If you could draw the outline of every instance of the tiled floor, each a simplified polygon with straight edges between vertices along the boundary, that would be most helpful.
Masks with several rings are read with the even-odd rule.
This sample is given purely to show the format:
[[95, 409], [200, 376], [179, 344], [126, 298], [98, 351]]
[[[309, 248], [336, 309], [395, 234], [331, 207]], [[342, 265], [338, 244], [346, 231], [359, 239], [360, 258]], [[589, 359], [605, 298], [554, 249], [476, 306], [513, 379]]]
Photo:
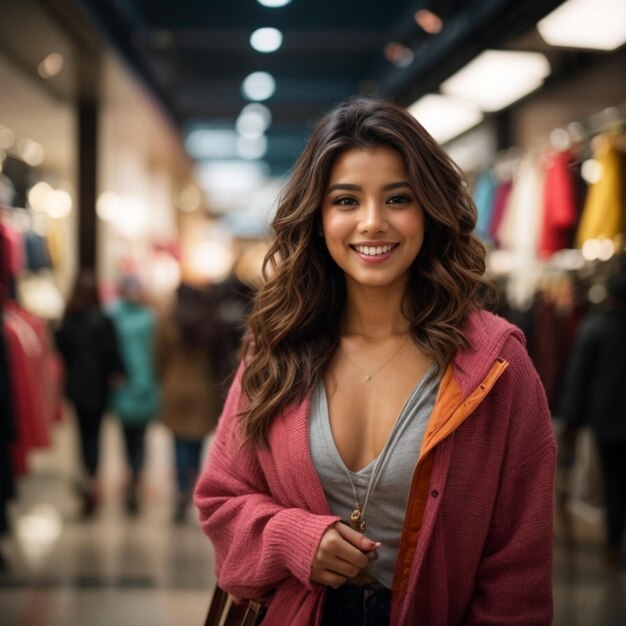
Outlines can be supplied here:
[[203, 624], [215, 579], [211, 545], [200, 531], [191, 508], [185, 525], [172, 525], [169, 504], [172, 484], [170, 438], [164, 427], [154, 426], [149, 430], [143, 510], [136, 519], [125, 516], [121, 502], [124, 480], [120, 433], [115, 421], [107, 421], [103, 432], [102, 495], [104, 505], [93, 519], [82, 522], [78, 517], [78, 501], [73, 493], [72, 482], [76, 466], [75, 437], [69, 420], [55, 432], [55, 450], [34, 455], [32, 476], [20, 482], [20, 496], [11, 511], [15, 524], [13, 537], [1, 543], [6, 566], [0, 572], [0, 626], [197, 626]]
[[[53, 449], [34, 455], [32, 476], [20, 482], [20, 497], [11, 510], [16, 532], [0, 544], [6, 562], [0, 572], [0, 626], [201, 626], [214, 584], [213, 557], [210, 545], [197, 526], [192, 509], [185, 525], [174, 525], [170, 522], [171, 458], [169, 435], [164, 428], [155, 425], [149, 432], [143, 511], [137, 518], [126, 518], [121, 505], [124, 477], [120, 435], [115, 421], [106, 421], [103, 437], [103, 506], [96, 517], [87, 522], [77, 520], [78, 503], [70, 488], [76, 468], [75, 439], [71, 419], [56, 428]], [[601, 534], [597, 523], [590, 523], [562, 511], [557, 517], [556, 556], [554, 569], [556, 626], [626, 626], [626, 569], [608, 570], [601, 559]]]

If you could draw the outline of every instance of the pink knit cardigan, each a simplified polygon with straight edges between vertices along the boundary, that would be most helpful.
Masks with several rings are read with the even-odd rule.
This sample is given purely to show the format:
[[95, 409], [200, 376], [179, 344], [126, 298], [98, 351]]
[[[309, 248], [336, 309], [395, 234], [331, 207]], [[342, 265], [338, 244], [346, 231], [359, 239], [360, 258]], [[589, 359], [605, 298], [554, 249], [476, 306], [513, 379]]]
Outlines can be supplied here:
[[[392, 626], [476, 624], [552, 624], [552, 501], [555, 443], [543, 389], [525, 351], [522, 334], [506, 321], [485, 312], [473, 314], [466, 329], [471, 346], [459, 352], [445, 374], [422, 450], [414, 478], [414, 488], [423, 483], [421, 500], [410, 497], [392, 593]], [[241, 399], [241, 366], [230, 390], [206, 466], [196, 488], [195, 499], [202, 528], [214, 544], [219, 585], [237, 597], [263, 599], [268, 605], [265, 626], [307, 626], [321, 623], [325, 587], [310, 581], [310, 566], [322, 535], [338, 518], [331, 515], [309, 453], [307, 424], [309, 400], [285, 410], [272, 422], [268, 450], [258, 450], [241, 439], [237, 415]]]

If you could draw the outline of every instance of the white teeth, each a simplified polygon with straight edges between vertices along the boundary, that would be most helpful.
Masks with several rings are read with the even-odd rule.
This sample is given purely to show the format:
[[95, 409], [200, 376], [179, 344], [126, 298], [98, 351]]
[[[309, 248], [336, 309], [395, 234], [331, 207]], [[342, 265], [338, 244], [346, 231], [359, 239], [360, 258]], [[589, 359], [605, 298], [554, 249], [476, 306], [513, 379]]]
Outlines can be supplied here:
[[377, 247], [367, 246], [354, 246], [355, 250], [362, 254], [369, 256], [374, 256], [388, 253], [393, 249], [394, 245], [386, 245]]

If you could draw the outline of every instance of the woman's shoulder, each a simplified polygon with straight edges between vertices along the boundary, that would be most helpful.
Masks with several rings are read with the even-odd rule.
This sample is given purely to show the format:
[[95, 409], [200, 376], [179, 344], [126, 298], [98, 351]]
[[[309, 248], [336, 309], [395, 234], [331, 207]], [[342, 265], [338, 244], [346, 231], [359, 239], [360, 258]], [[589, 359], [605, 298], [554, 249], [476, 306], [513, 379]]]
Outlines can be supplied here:
[[515, 351], [521, 350], [525, 353], [526, 339], [521, 329], [498, 315], [481, 309], [470, 313], [464, 329], [465, 336], [468, 342], [468, 347], [460, 351], [459, 356], [462, 360], [473, 359], [492, 360], [500, 356], [503, 350], [511, 349]]
[[507, 364], [507, 370], [514, 364], [516, 370], [519, 364], [522, 370], [527, 370], [532, 367], [526, 351], [524, 335], [520, 329], [497, 315], [483, 310], [479, 310], [470, 314], [464, 329], [467, 345], [459, 350], [454, 358], [455, 376], [463, 390], [472, 390], [488, 375], [497, 360], [504, 360]]
[[465, 332], [476, 338], [491, 336], [501, 336], [513, 334], [518, 335], [523, 339], [523, 333], [519, 328], [502, 317], [496, 314], [483, 309], [477, 309], [469, 314], [466, 326]]

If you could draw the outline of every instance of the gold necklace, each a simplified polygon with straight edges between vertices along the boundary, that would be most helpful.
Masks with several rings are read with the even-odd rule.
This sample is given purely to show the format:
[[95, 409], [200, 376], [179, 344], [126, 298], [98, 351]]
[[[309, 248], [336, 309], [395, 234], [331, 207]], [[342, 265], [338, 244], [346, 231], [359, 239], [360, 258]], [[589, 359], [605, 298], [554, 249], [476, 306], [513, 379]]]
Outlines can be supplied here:
[[364, 381], [366, 382], [370, 382], [376, 374], [384, 368], [388, 364], [389, 364], [400, 351], [407, 342], [411, 334], [407, 334], [406, 338], [402, 341], [400, 345], [386, 361], [371, 373], [366, 372], [365, 370], [356, 363], [340, 343], [340, 347], [343, 351], [346, 356], [352, 364], [365, 374]]

